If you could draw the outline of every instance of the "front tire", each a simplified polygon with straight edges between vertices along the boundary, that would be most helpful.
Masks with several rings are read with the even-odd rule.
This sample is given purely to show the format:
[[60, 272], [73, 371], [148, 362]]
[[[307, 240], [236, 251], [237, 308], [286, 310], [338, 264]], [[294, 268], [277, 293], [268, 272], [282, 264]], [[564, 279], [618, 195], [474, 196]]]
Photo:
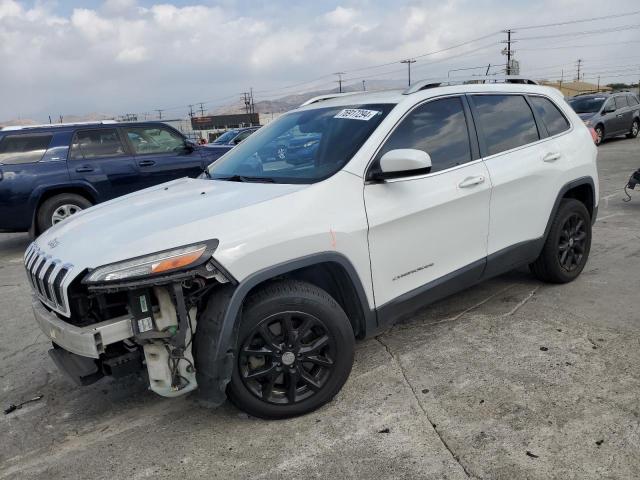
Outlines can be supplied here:
[[591, 216], [583, 203], [574, 199], [562, 199], [540, 256], [530, 265], [530, 269], [538, 279], [551, 283], [567, 283], [572, 281], [580, 275], [587, 261], [590, 250], [592, 236], [591, 225]]
[[38, 234], [42, 233], [52, 226], [80, 211], [92, 206], [91, 202], [85, 198], [77, 194], [69, 193], [63, 193], [52, 197], [43, 202], [39, 208], [37, 214], [37, 222]]
[[323, 290], [309, 283], [291, 280], [273, 282], [249, 297], [243, 308], [235, 366], [227, 391], [229, 397], [236, 406], [254, 416], [267, 419], [280, 419], [293, 417], [313, 411], [331, 400], [340, 390], [350, 374], [354, 357], [354, 334], [348, 318], [336, 301]]
[[629, 133], [626, 134], [627, 138], [635, 138], [637, 137], [639, 132], [640, 132], [640, 122], [637, 118], [632, 123], [631, 129], [630, 129]]

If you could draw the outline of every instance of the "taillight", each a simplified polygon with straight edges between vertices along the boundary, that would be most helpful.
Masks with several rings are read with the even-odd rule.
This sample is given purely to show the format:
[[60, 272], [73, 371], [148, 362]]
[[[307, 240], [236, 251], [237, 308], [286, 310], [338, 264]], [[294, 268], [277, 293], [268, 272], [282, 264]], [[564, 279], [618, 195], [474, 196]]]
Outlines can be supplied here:
[[592, 138], [594, 142], [594, 144], [597, 144], [597, 140], [598, 136], [594, 128], [593, 127], [589, 127], [589, 131], [591, 134]]

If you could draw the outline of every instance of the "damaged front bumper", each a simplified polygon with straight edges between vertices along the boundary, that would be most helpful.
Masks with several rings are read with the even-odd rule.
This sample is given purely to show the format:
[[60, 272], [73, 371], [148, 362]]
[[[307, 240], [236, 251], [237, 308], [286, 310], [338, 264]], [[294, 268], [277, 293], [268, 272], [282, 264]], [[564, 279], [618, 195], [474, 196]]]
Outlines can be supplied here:
[[125, 316], [84, 327], [79, 327], [60, 320], [58, 316], [45, 308], [35, 294], [32, 299], [32, 305], [35, 318], [43, 333], [53, 342], [65, 350], [80, 356], [98, 359], [105, 351], [106, 346], [125, 340], [134, 336], [131, 317]]

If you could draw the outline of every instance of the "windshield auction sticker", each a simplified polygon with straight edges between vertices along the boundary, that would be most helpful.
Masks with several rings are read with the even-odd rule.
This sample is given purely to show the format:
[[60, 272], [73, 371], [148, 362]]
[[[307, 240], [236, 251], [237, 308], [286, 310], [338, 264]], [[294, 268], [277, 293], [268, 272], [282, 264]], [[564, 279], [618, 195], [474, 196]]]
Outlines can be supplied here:
[[334, 118], [339, 118], [359, 120], [367, 121], [381, 113], [380, 111], [376, 111], [364, 109], [344, 109], [334, 116]]

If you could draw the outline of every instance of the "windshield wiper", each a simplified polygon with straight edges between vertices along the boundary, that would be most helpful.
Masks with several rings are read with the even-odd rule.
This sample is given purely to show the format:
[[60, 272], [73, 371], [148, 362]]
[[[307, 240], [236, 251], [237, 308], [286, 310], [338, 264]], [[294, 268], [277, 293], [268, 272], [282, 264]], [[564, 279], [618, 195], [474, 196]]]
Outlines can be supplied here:
[[268, 177], [242, 176], [241, 175], [234, 175], [226, 177], [216, 177], [215, 180], [221, 180], [237, 182], [246, 182], [267, 183], [275, 183], [275, 179]]

